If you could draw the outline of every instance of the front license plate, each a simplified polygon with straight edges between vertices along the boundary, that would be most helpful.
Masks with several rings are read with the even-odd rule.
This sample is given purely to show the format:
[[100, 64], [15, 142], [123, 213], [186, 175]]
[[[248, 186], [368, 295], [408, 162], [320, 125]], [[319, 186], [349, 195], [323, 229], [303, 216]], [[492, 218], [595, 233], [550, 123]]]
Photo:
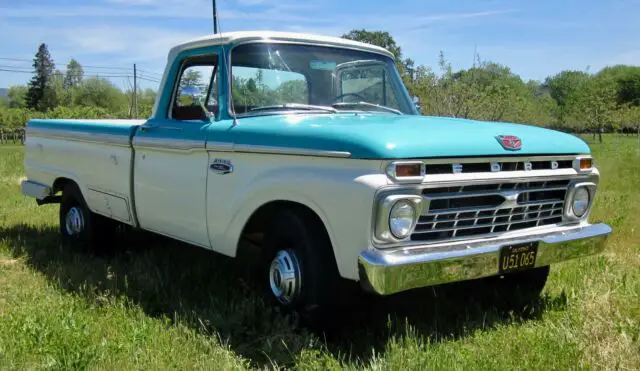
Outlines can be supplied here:
[[535, 267], [538, 243], [529, 243], [525, 244], [506, 246], [502, 247], [500, 254], [499, 267], [499, 273], [505, 273], [522, 270]]

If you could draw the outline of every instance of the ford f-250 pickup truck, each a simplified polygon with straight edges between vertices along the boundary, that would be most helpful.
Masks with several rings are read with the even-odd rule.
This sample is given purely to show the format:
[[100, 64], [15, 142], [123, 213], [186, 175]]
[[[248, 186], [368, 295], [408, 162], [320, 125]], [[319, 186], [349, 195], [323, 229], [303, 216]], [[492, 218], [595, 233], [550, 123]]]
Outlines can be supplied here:
[[332, 304], [337, 285], [346, 280], [357, 281], [362, 289], [380, 295], [457, 281], [500, 277], [508, 296], [525, 289], [541, 293], [551, 264], [601, 252], [611, 231], [608, 225], [588, 223], [600, 176], [586, 144], [576, 136], [532, 126], [421, 115], [396, 70], [393, 55], [383, 48], [340, 38], [277, 32], [236, 32], [207, 36], [172, 47], [151, 116], [148, 120], [30, 120], [26, 125], [24, 194], [36, 198], [39, 204], [59, 203], [60, 232], [66, 242], [77, 247], [98, 247], [118, 222], [163, 235], [233, 257], [238, 255], [242, 235], [258, 236], [264, 293], [283, 309], [311, 315]]

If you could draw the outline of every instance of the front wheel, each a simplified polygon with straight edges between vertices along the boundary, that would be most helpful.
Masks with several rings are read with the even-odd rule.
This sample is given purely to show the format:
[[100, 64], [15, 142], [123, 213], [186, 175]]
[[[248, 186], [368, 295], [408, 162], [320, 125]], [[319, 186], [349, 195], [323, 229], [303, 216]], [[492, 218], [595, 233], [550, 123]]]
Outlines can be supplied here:
[[277, 214], [273, 219], [266, 234], [262, 252], [262, 271], [261, 278], [263, 290], [269, 302], [277, 306], [286, 314], [298, 314], [301, 320], [310, 324], [319, 324], [339, 302], [340, 279], [331, 244], [323, 224], [312, 212], [304, 209], [286, 209]]

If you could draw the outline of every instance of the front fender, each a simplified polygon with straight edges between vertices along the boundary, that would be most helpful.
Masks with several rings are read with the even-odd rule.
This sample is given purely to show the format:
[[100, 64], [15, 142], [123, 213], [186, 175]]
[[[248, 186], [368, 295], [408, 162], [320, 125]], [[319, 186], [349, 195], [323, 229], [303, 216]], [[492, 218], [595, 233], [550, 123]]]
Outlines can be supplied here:
[[[326, 167], [315, 167], [293, 166], [267, 170], [249, 179], [227, 196], [227, 200], [217, 199], [218, 209], [214, 217], [210, 218], [210, 238], [215, 251], [231, 256], [235, 256], [242, 231], [254, 212], [267, 203], [275, 201], [287, 201], [301, 204], [314, 211], [323, 223], [330, 239], [340, 274], [346, 278], [357, 279], [357, 258], [360, 251], [366, 248], [371, 235], [371, 214], [375, 190], [386, 183], [386, 177], [381, 174], [371, 174], [371, 169], [358, 169], [353, 167], [341, 168], [336, 166]], [[214, 207], [214, 203], [211, 199], [208, 207]]]

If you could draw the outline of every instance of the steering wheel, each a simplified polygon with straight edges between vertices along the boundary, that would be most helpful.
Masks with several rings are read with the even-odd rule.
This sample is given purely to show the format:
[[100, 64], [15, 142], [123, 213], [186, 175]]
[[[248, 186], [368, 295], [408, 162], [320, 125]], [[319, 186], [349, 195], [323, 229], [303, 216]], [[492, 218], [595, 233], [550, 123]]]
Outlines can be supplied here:
[[338, 100], [346, 96], [353, 96], [357, 97], [362, 101], [366, 101], [366, 98], [358, 94], [354, 93], [343, 93], [345, 94], [341, 94], [335, 97], [333, 101], [334, 103]]

